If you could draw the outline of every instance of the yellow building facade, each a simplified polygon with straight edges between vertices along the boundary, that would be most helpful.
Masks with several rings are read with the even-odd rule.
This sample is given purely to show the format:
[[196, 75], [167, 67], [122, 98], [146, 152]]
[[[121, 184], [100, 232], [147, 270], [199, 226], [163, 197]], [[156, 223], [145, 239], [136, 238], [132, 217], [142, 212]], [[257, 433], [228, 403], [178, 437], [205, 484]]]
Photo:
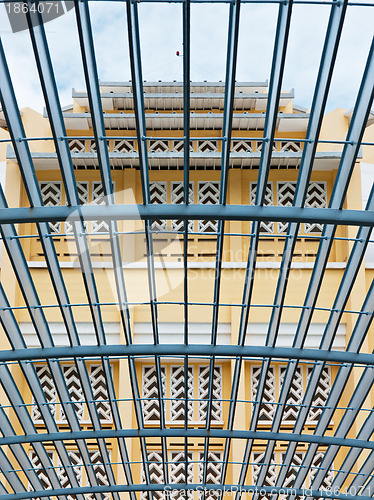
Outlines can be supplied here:
[[[166, 428], [206, 428], [210, 367], [208, 358], [192, 356], [188, 359], [188, 390], [187, 413], [185, 397], [185, 368], [182, 357], [163, 357], [160, 361], [164, 409], [160, 412], [155, 360], [151, 355], [132, 358], [112, 358], [109, 363], [123, 429], [160, 428], [160, 418]], [[113, 429], [117, 426], [106, 382], [107, 373], [99, 359], [85, 362], [98, 418], [94, 423], [76, 364], [69, 360], [60, 363], [75, 416], [73, 420], [63, 409], [61, 394], [46, 362], [33, 362], [48, 405], [48, 420], [38, 405], [18, 364], [10, 367], [19, 390], [19, 399], [28, 413], [28, 424], [8, 408], [6, 413], [16, 432], [32, 425], [38, 432]], [[183, 204], [183, 86], [177, 82], [144, 83], [151, 202], [156, 203]], [[219, 204], [224, 84], [203, 82], [191, 84], [190, 204]], [[227, 204], [254, 205], [268, 94], [267, 82], [236, 83]], [[131, 83], [103, 83], [100, 88], [116, 204], [141, 204], [143, 200]], [[160, 344], [183, 344], [184, 300], [183, 221], [157, 220], [152, 222], [157, 300], [157, 318]], [[188, 222], [188, 248], [189, 344], [209, 344], [211, 337], [218, 221], [212, 219]], [[290, 206], [293, 200], [309, 117], [308, 111], [294, 104], [294, 91], [281, 93], [265, 205]], [[165, 440], [170, 483], [185, 483], [186, 446], [188, 467], [187, 482], [215, 484], [220, 484], [224, 467], [226, 484], [238, 484], [247, 441], [234, 438], [225, 468], [225, 439], [210, 438], [207, 468], [204, 472], [204, 439], [197, 437], [187, 439], [169, 437]], [[230, 221], [225, 224], [217, 345], [237, 345], [240, 325], [244, 283], [252, 226], [250, 222]], [[245, 345], [265, 346], [288, 226], [284, 222], [262, 221], [254, 284]], [[153, 344], [144, 224], [139, 220], [117, 222], [134, 344]], [[73, 103], [63, 113], [81, 204], [105, 204], [87, 93], [73, 91]], [[301, 223], [293, 259], [277, 345], [291, 348], [321, 239], [322, 223]], [[107, 344], [125, 344], [117, 293], [107, 221], [85, 221], [89, 250], [100, 301]], [[305, 207], [328, 208], [343, 148], [339, 141], [345, 140], [352, 114], [339, 108], [324, 117], [320, 139], [318, 147], [305, 203]], [[69, 295], [81, 345], [96, 345], [96, 337], [71, 221], [50, 223], [50, 231]], [[65, 205], [67, 200], [47, 116], [25, 108], [21, 114], [27, 136], [46, 138], [29, 143], [44, 204], [50, 206]], [[318, 350], [358, 229], [338, 226], [316, 305], [304, 347]], [[70, 345], [35, 223], [19, 225], [20, 242], [56, 347]], [[118, 439], [106, 439], [109, 455], [105, 457], [98, 439], [87, 444], [92, 470], [75, 443], [66, 447], [79, 485], [88, 485], [92, 473], [100, 485], [111, 483], [110, 473], [120, 485], [126, 481]], [[227, 429], [236, 358], [215, 358], [210, 429]], [[347, 346], [374, 275], [374, 265], [366, 260], [361, 267], [334, 339], [333, 349], [343, 351]], [[233, 430], [250, 430], [263, 360], [242, 360]], [[28, 348], [41, 346], [7, 254], [3, 248], [1, 280]], [[256, 431], [271, 430], [286, 369], [286, 361], [271, 358]], [[292, 433], [313, 369], [313, 362], [299, 362], [280, 424], [279, 432]], [[56, 481], [66, 488], [73, 482], [60, 462], [59, 451], [53, 444], [45, 447], [52, 466], [46, 470], [31, 446], [24, 448], [44, 488], [49, 488]], [[324, 367], [301, 434], [314, 434], [339, 367], [330, 362]], [[30, 206], [13, 149], [0, 145], [6, 171], [5, 192], [9, 207]], [[348, 209], [362, 209], [360, 162], [374, 165], [374, 153], [364, 145], [352, 175], [344, 205]], [[151, 483], [165, 483], [162, 441], [158, 436], [145, 439]], [[337, 410], [326, 427], [326, 435], [334, 435], [363, 369], [353, 368]], [[265, 442], [254, 439], [244, 483], [255, 485], [264, 464]], [[134, 483], [145, 483], [142, 451], [137, 440], [128, 438], [126, 442]], [[274, 486], [287, 450], [286, 443], [277, 440], [262, 485]], [[291, 487], [309, 447], [306, 443], [298, 443], [282, 486]], [[328, 489], [346, 457], [341, 449], [321, 484]], [[319, 469], [326, 447], [319, 446], [304, 484], [308, 488]], [[355, 437], [367, 415], [362, 411], [349, 432]], [[372, 330], [366, 337], [361, 351], [371, 353], [374, 347]], [[365, 139], [373, 141], [374, 127], [369, 118]], [[3, 384], [2, 391], [8, 406], [12, 396]], [[130, 383], [131, 366], [135, 369], [137, 388]], [[363, 453], [352, 471], [357, 471], [367, 457]], [[371, 408], [374, 394], [370, 392], [364, 407]], [[7, 138], [6, 124], [2, 121], [1, 138]], [[9, 452], [9, 460], [17, 470], [16, 460]], [[3, 331], [2, 344], [11, 347]], [[31, 480], [20, 473], [25, 485]], [[138, 390], [139, 406], [134, 404]]]

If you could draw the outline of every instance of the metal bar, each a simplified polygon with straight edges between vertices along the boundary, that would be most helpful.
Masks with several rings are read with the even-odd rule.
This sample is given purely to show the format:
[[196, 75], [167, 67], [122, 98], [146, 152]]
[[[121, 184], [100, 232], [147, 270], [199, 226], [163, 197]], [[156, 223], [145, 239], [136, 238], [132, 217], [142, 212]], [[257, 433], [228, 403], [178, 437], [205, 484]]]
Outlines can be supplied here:
[[[269, 220], [277, 222], [290, 222], [309, 223], [318, 222], [325, 224], [372, 227], [374, 226], [374, 213], [357, 210], [327, 208], [284, 207], [278, 206], [214, 205], [190, 205], [186, 206], [182, 204], [174, 205], [125, 205], [117, 204], [112, 206], [93, 205], [73, 206], [64, 206], [23, 208], [0, 208], [0, 224], [11, 224], [66, 221], [65, 220], [77, 221], [82, 218], [87, 221], [100, 219], [107, 220], [149, 220], [164, 219], [201, 220], [205, 219], [218, 220], [264, 221]], [[327, 239], [328, 235], [324, 235], [320, 238]]]
[[[348, 1], [341, 3], [336, 3], [332, 5], [318, 74], [306, 136], [306, 140], [302, 155], [299, 174], [293, 204], [300, 207], [304, 205], [314, 161], [318, 140], [334, 67]], [[273, 308], [269, 325], [266, 342], [267, 345], [274, 345], [276, 341], [280, 324], [290, 271], [299, 228], [299, 221], [289, 225], [282, 258], [274, 301], [274, 303], [281, 307]], [[290, 382], [293, 377], [285, 378], [280, 398], [282, 402], [286, 401]], [[277, 407], [272, 427], [274, 429], [278, 429], [281, 422], [281, 416], [284, 407]], [[268, 457], [272, 455], [275, 443], [269, 443], [265, 455], [264, 463], [269, 464]], [[261, 467], [258, 477], [259, 482], [266, 476], [269, 465]], [[296, 366], [292, 365], [292, 369], [296, 371]], [[280, 473], [284, 475], [283, 467]]]
[[[230, 4], [229, 11], [228, 35], [226, 63], [224, 111], [222, 130], [223, 141], [222, 145], [221, 168], [220, 191], [219, 201], [222, 206], [226, 205], [227, 197], [231, 139], [235, 89], [235, 82], [237, 59], [240, 16], [240, 0], [235, 0]], [[212, 320], [211, 345], [216, 345], [217, 339], [218, 320], [220, 299], [221, 273], [223, 256], [224, 230], [225, 221], [221, 220], [218, 223], [218, 232], [216, 250], [215, 269]], [[213, 399], [213, 391], [215, 372], [215, 357], [211, 356], [209, 366], [209, 379], [205, 425], [208, 430], [211, 427]], [[203, 483], [207, 481], [209, 449], [209, 436], [204, 443], [203, 474]], [[204, 491], [203, 500], [207, 497]]]
[[[5, 245], [13, 268], [40, 341], [43, 346], [53, 346], [53, 341], [43, 310], [33, 308], [40, 305], [39, 299], [21, 247], [19, 241], [11, 237], [17, 234], [12, 224], [0, 228]], [[3, 49], [0, 44], [0, 67], [2, 84], [0, 91], [0, 96], [10, 133], [24, 179], [30, 179], [26, 177], [34, 171], [27, 143], [18, 141], [18, 137], [26, 137], [17, 105]], [[60, 364], [49, 363], [49, 368], [55, 382], [61, 401], [69, 401], [70, 397]], [[36, 180], [32, 178], [29, 183], [25, 183], [27, 192], [32, 202], [40, 206], [41, 197]], [[64, 404], [64, 409], [69, 425], [76, 429], [80, 428], [77, 416], [70, 405]], [[39, 229], [43, 243], [47, 249], [51, 248], [51, 258], [56, 257], [52, 240], [43, 238], [42, 234], [49, 231], [48, 225], [43, 223]], [[83, 457], [88, 457], [88, 450], [86, 444], [78, 441], [77, 445]], [[72, 485], [76, 484], [77, 480], [72, 470], [67, 466], [66, 471]], [[54, 272], [59, 270], [57, 262], [57, 268], [51, 265], [50, 271], [55, 290], [57, 291]], [[0, 185], [0, 207], [7, 209], [6, 201]], [[62, 458], [67, 459], [67, 463], [71, 462], [66, 453]], [[90, 475], [90, 468], [86, 468], [89, 475]], [[92, 473], [94, 483], [96, 478]]]
[[[342, 395], [346, 387], [346, 385], [354, 365], [346, 363], [340, 367], [334, 382], [324, 409], [319, 419], [314, 432], [315, 435], [324, 435], [327, 429], [331, 419]], [[374, 310], [374, 279], [364, 303], [362, 307], [372, 311], [372, 314], [359, 317], [348, 343], [347, 350], [359, 352], [367, 334], [373, 318]], [[313, 460], [314, 455], [317, 449], [314, 445], [310, 445], [306, 453], [303, 462], [307, 471]], [[300, 474], [300, 481], [302, 476], [306, 477], [303, 470]], [[277, 483], [281, 484], [281, 477]]]
[[[266, 112], [262, 147], [257, 184], [255, 203], [257, 207], [263, 207], [271, 161], [273, 140], [275, 132], [286, 54], [293, 2], [291, 0], [279, 5], [269, 88], [269, 97]], [[260, 229], [260, 223], [253, 221], [251, 231], [255, 234], [251, 236], [243, 294], [243, 302], [245, 306], [241, 312], [238, 336], [238, 345], [244, 345], [253, 289], [255, 267]], [[242, 365], [240, 359], [236, 359], [233, 384], [231, 394], [233, 401], [230, 405], [228, 420], [228, 430], [233, 427]], [[227, 440], [225, 444], [223, 470], [221, 481], [225, 480], [227, 469], [224, 463], [227, 463], [230, 451], [231, 442]], [[237, 493], [236, 500], [241, 496]], [[242, 475], [238, 478], [240, 484]], [[260, 394], [262, 389], [259, 384]]]
[[[76, 488], [69, 488], [53, 490], [53, 494], [57, 496], [65, 492], [70, 495], [76, 494], [81, 490], [84, 494], [95, 493], [102, 494], [108, 492], [138, 492], [145, 491], [150, 492], [165, 491], [180, 491], [191, 490], [200, 491], [206, 489], [220, 492], [221, 485], [205, 483], [199, 484], [181, 484], [167, 483], [165, 484], [160, 484], [144, 485], [140, 484], [132, 485], [122, 485], [122, 484], [107, 486], [86, 487]], [[312, 490], [309, 495], [314, 498], [328, 498], [340, 500], [372, 500], [372, 496], [368, 495], [367, 496], [316, 490]], [[12, 499], [17, 500], [29, 499], [39, 497], [44, 497], [49, 494], [44, 490], [39, 492], [16, 493], [12, 495]], [[242, 493], [247, 492], [251, 493], [260, 491], [256, 485], [242, 485]], [[227, 484], [224, 491], [236, 492], [240, 487], [235, 484]], [[262, 486], [261, 490], [269, 494], [273, 489], [283, 492], [281, 488]], [[304, 489], [293, 489], [296, 495], [302, 496]], [[0, 500], [7, 500], [10, 498], [6, 495], [0, 495]]]
[[[214, 356], [218, 358], [232, 358], [239, 357], [247, 359], [253, 358], [257, 359], [262, 358], [296, 359], [309, 361], [324, 361], [334, 363], [350, 363], [360, 365], [374, 365], [374, 354], [360, 353], [354, 351], [322, 351], [318, 349], [256, 346], [220, 345], [213, 346], [200, 344], [190, 344], [186, 346], [182, 344], [171, 345], [167, 344], [132, 344], [130, 345], [78, 346], [70, 347], [64, 346], [27, 349], [19, 348], [15, 351], [9, 350], [0, 350], [0, 363], [20, 361], [49, 359], [74, 359], [78, 357], [100, 358], [101, 356], [112, 357], [125, 357], [132, 356], [143, 357], [150, 356], [171, 357], [181, 357], [185, 356], [204, 357]], [[360, 321], [371, 321], [373, 312], [370, 308], [360, 316]]]
[[[190, 428], [186, 430], [182, 428], [175, 429], [169, 428], [164, 429], [156, 428], [150, 428], [148, 429], [104, 429], [100, 431], [88, 430], [84, 430], [76, 432], [38, 433], [32, 433], [23, 435], [0, 437], [0, 446], [7, 446], [11, 444], [24, 443], [38, 443], [52, 441], [60, 442], [71, 441], [81, 438], [85, 440], [102, 438], [105, 439], [115, 439], [119, 437], [128, 438], [159, 438], [163, 437], [176, 438], [186, 437], [195, 438], [203, 438], [209, 435], [213, 438], [222, 439], [228, 438], [245, 440], [250, 439], [255, 439], [261, 441], [275, 440], [285, 442], [316, 443], [322, 446], [330, 445], [350, 448], [351, 447], [372, 450], [374, 449], [374, 442], [365, 439], [361, 440], [354, 438], [346, 438], [331, 436], [318, 436], [310, 434], [297, 434], [290, 432], [252, 431], [246, 430], [206, 429], [194, 429]], [[146, 488], [150, 485], [142, 485]]]
[[[26, 435], [36, 434], [37, 432], [33, 422], [25, 406], [22, 406], [24, 402], [10, 371], [8, 366], [0, 365], [0, 378], [1, 384], [12, 406], [20, 424]], [[47, 452], [42, 442], [33, 444], [34, 450], [38, 457], [42, 465], [45, 469], [49, 480], [53, 488], [60, 488], [61, 484], [55, 470], [49, 468], [52, 464]], [[54, 444], [63, 464], [70, 464], [70, 460], [63, 441]], [[57, 425], [49, 427], [47, 419], [46, 426], [48, 432], [53, 431], [58, 433]], [[78, 481], [70, 480], [72, 486], [78, 486]], [[15, 436], [7, 435], [15, 440], [20, 436], [14, 435]], [[79, 495], [80, 500], [84, 500], [83, 496]], [[69, 466], [66, 466], [66, 471], [70, 470]], [[68, 500], [64, 495], [64, 500]], [[71, 479], [69, 474], [69, 480]]]
[[[40, 480], [35, 471], [32, 464], [23, 447], [19, 444], [14, 444], [9, 447], [13, 455], [20, 465], [22, 472], [24, 473], [30, 484], [35, 490], [40, 489], [43, 487]], [[4, 436], [8, 435], [13, 436], [17, 435], [4, 409], [0, 406], [0, 430]], [[8, 470], [12, 470], [11, 466]], [[0, 451], [4, 454], [3, 450]]]
[[[183, 32], [183, 120], [184, 142], [183, 156], [184, 158], [183, 170], [184, 205], [188, 205], [190, 196], [189, 166], [190, 160], [190, 21], [191, 15], [190, 0], [185, 0], [182, 6]], [[185, 220], [184, 225], [183, 251], [184, 273], [183, 279], [184, 285], [184, 344], [188, 346], [189, 340], [189, 332], [188, 323], [189, 319], [188, 280], [188, 227], [189, 221]], [[184, 356], [184, 407], [185, 413], [184, 424], [184, 428], [188, 430], [188, 412], [189, 404], [188, 385], [189, 379], [188, 360], [188, 356]], [[188, 453], [188, 438], [186, 437], [184, 441], [184, 468], [185, 482], [188, 483], [188, 464], [189, 460]]]
[[[374, 77], [374, 40], [373, 40], [355, 106], [347, 138], [351, 143], [344, 146], [342, 157], [330, 200], [329, 207], [342, 209], [350, 178], [354, 167], [359, 146], [374, 96], [374, 88], [372, 84]], [[328, 235], [329, 239], [321, 239], [315, 263], [310, 280], [304, 304], [308, 308], [302, 310], [294, 341], [294, 347], [303, 347], [307, 330], [308, 330], [322, 281], [332, 243], [332, 238], [336, 229], [336, 225], [324, 227], [322, 236]], [[290, 386], [297, 363], [289, 363], [284, 380], [282, 391], [286, 392]], [[316, 377], [308, 383], [309, 390], [304, 397], [304, 403], [311, 405], [312, 395], [315, 391], [319, 378], [316, 371]], [[308, 415], [308, 410], [304, 407], [298, 414], [294, 428], [294, 432], [300, 432]], [[286, 454], [286, 461], [292, 455], [296, 447], [294, 444], [289, 444]], [[279, 480], [287, 473], [288, 467], [284, 467], [279, 475]], [[349, 285], [349, 281], [343, 289], [343, 294]]]
[[[344, 308], [348, 300], [358, 272], [365, 254], [370, 237], [371, 231], [366, 228], [360, 228], [357, 238], [352, 250], [333, 305], [332, 310], [321, 341], [320, 349], [326, 351], [330, 351], [342, 316], [341, 308]], [[291, 386], [295, 371], [295, 363], [289, 366], [290, 376], [286, 373], [284, 383], [288, 384], [284, 390], [282, 390], [278, 401], [281, 405], [277, 406], [272, 425], [272, 430], [277, 431], [281, 426], [283, 414], [288, 397], [288, 393]], [[312, 401], [315, 390], [324, 368], [324, 363], [315, 366], [312, 374], [304, 397], [304, 401]], [[324, 418], [320, 418], [315, 432], [324, 433], [328, 427], [329, 419], [324, 411]], [[308, 450], [307, 456], [304, 460], [308, 468], [300, 471], [300, 476], [306, 477], [306, 472], [311, 465], [315, 451]], [[275, 443], [273, 442], [268, 445], [264, 458], [264, 463], [268, 463], [274, 451]], [[374, 185], [367, 204], [366, 210], [373, 210], [374, 206]], [[373, 306], [370, 302], [372, 287], [367, 296], [365, 303], [363, 307], [373, 310]], [[354, 345], [353, 339], [361, 332], [355, 328], [348, 346]], [[282, 470], [279, 476], [279, 484], [286, 478], [285, 474]], [[338, 404], [336, 397], [338, 392], [332, 392], [330, 397], [335, 399], [334, 406]], [[269, 466], [265, 466], [262, 480], [266, 475]], [[329, 411], [329, 415], [333, 414]]]
[[[75, 5], [82, 57], [95, 139], [96, 143], [102, 182], [107, 205], [114, 205], [114, 197], [107, 143], [97, 70], [88, 2], [76, 2]], [[111, 246], [113, 266], [121, 319], [127, 345], [131, 342], [131, 333], [130, 316], [127, 301], [127, 296], [122, 269], [122, 260], [116, 221], [109, 221], [109, 237]], [[121, 419], [118, 406], [115, 401], [115, 391], [110, 364], [106, 358], [101, 358], [107, 382], [113, 416], [116, 428], [122, 428]], [[132, 476], [131, 469], [128, 464], [129, 458], [126, 444], [124, 440], [120, 440], [119, 445], [123, 466], [128, 484], [132, 484]], [[103, 344], [105, 335], [102, 319], [99, 315], [95, 317], [95, 325]], [[96, 291], [91, 296], [91, 301], [100, 302]], [[137, 498], [132, 494], [133, 499]]]
[[[58, 136], [66, 136], [65, 128], [50, 56], [42, 19], [38, 9], [32, 10], [30, 3], [27, 15], [29, 29], [48, 114], [65, 188], [68, 204], [79, 205], [79, 201], [70, 153], [67, 140], [62, 141], [58, 140]], [[52, 245], [47, 243], [44, 247], [46, 259], [60, 305], [70, 303], [55, 250]], [[76, 360], [76, 365], [84, 395], [87, 401], [93, 401], [94, 397], [86, 364], [80, 360]], [[67, 307], [61, 307], [62, 313], [70, 340], [73, 345], [80, 345], [79, 338], [71, 308]], [[98, 445], [102, 456], [102, 462], [109, 480], [114, 482], [114, 474], [109, 462], [109, 453], [105, 441], [100, 441]], [[96, 428], [101, 429], [100, 420], [96, 405], [92, 402], [88, 407], [92, 423]], [[28, 173], [23, 174], [26, 185], [34, 185], [37, 190], [36, 175], [31, 165]], [[77, 233], [84, 233], [84, 224], [80, 221], [74, 224], [74, 236], [77, 241]], [[40, 203], [41, 195], [35, 200], [30, 196], [30, 203], [35, 204]], [[82, 259], [88, 259], [88, 252], [84, 250]], [[41, 236], [45, 231], [44, 227], [40, 230]], [[27, 165], [20, 165], [21, 170]], [[84, 279], [90, 279], [85, 276]]]
[[[358, 235], [360, 238], [354, 245], [337, 293], [329, 320], [327, 324], [319, 347], [325, 351], [330, 351], [342, 314], [339, 310], [339, 306], [345, 306], [350, 294], [367, 247], [370, 232], [365, 228], [360, 228]], [[331, 409], [325, 409], [318, 422], [315, 433], [323, 434], [326, 432], [330, 419], [339, 400], [338, 398], [341, 394], [352, 368], [345, 367], [340, 368], [344, 371], [339, 371], [337, 378], [334, 384], [340, 382], [340, 389], [332, 390], [327, 404]], [[357, 352], [363, 342], [372, 318], [372, 315], [364, 319], [359, 317], [349, 342], [348, 349], [352, 349], [352, 345]], [[324, 362], [313, 368], [309, 383], [304, 397], [304, 401], [312, 401], [315, 389], [324, 367]], [[366, 297], [363, 308], [374, 312], [374, 283], [373, 281], [371, 287]], [[307, 468], [311, 466], [314, 454], [317, 450], [310, 447], [304, 459], [304, 462]], [[374, 207], [374, 185], [367, 204], [367, 210], [372, 210]], [[277, 426], [273, 426], [273, 430], [278, 430], [281, 422], [277, 422]], [[300, 472], [300, 478], [305, 476], [306, 469]], [[279, 401], [284, 405], [286, 401], [280, 398]], [[281, 406], [282, 411], [285, 406]], [[277, 418], [281, 419], [282, 415]], [[299, 481], [298, 477], [295, 481]]]
[[[134, 107], [139, 154], [139, 163], [140, 167], [143, 202], [145, 206], [150, 205], [149, 173], [147, 143], [145, 139], [147, 134], [144, 105], [143, 86], [138, 11], [137, 3], [131, 0], [127, 0], [127, 17], [129, 49], [130, 62], [134, 100]], [[154, 265], [153, 244], [151, 229], [151, 224], [148, 219], [144, 225], [145, 230], [147, 257], [147, 267], [149, 288], [151, 317], [153, 333], [154, 344], [159, 344], [156, 296], [156, 285]], [[165, 428], [165, 417], [164, 398], [160, 358], [155, 356], [155, 366], [160, 417], [160, 424], [161, 428]], [[167, 450], [167, 446], [166, 439], [162, 438], [161, 440], [163, 463], [163, 471], [164, 481], [168, 483]], [[145, 473], [147, 484], [150, 483], [149, 470]], [[150, 493], [147, 497], [151, 500], [152, 496]]]

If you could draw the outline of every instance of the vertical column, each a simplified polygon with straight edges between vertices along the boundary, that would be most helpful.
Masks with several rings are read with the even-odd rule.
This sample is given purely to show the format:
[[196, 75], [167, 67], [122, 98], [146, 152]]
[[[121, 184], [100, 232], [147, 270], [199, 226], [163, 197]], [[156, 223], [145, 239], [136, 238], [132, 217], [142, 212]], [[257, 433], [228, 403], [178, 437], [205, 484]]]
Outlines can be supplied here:
[[[228, 190], [229, 199], [228, 203], [242, 205], [242, 171], [239, 169], [232, 169], [230, 172]], [[243, 240], [242, 236], [234, 236], [230, 237], [229, 244], [230, 256], [229, 260], [232, 262], [245, 261], [243, 250], [242, 241]], [[242, 233], [242, 221], [230, 221], [227, 225], [230, 233]]]
[[[248, 422], [246, 417], [249, 409], [245, 403], [237, 403], [233, 430], [245, 430], [248, 426]], [[231, 344], [237, 344], [238, 335], [240, 320], [240, 308], [236, 307], [231, 307]], [[243, 459], [245, 447], [245, 440], [233, 440], [231, 447], [231, 453], [230, 460], [233, 462], [239, 462]], [[233, 484], [237, 484], [241, 468], [241, 464], [234, 464], [228, 468], [228, 475], [227, 482]], [[246, 400], [246, 390], [245, 371], [244, 362], [242, 367], [237, 399], [241, 401]], [[231, 381], [234, 374], [235, 360], [231, 360]]]
[[[22, 206], [22, 179], [19, 168], [17, 163], [13, 162], [7, 162], [5, 178], [5, 194], [7, 201], [9, 207], [18, 207]], [[1, 282], [9, 302], [11, 306], [19, 306], [22, 302], [21, 293], [17, 284], [8, 255], [2, 243], [1, 268]], [[15, 382], [26, 402], [31, 402], [31, 395], [24, 393], [24, 381], [19, 365], [13, 364], [9, 366]], [[0, 328], [0, 340], [4, 350], [9, 345], [5, 334], [2, 328]], [[22, 311], [14, 311], [18, 321], [22, 321], [23, 314], [25, 314], [24, 320], [29, 321], [26, 313]], [[22, 433], [22, 429], [18, 423], [17, 419], [13, 419], [13, 426], [16, 433]], [[0, 396], [2, 402], [6, 405], [7, 398], [1, 386], [0, 387]], [[13, 458], [9, 449], [9, 458], [12, 462]], [[17, 224], [16, 228], [18, 231], [19, 227]], [[5, 410], [9, 413], [9, 409]]]

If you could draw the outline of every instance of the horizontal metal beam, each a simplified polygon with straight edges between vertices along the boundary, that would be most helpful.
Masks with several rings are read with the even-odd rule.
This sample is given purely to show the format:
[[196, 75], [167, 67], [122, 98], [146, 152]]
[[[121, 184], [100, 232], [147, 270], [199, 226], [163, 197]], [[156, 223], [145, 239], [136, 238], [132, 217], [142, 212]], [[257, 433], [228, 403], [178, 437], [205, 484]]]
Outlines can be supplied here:
[[169, 429], [152, 428], [146, 429], [122, 429], [118, 430], [114, 429], [78, 431], [73, 432], [43, 433], [10, 436], [0, 437], [0, 446], [6, 446], [16, 444], [26, 444], [43, 442], [54, 442], [82, 440], [103, 439], [137, 438], [181, 438], [185, 437], [194, 438], [235, 439], [247, 440], [250, 439], [262, 441], [274, 440], [283, 442], [310, 443], [318, 444], [322, 446], [354, 447], [356, 448], [374, 450], [374, 441], [369, 441], [365, 439], [357, 439], [328, 436], [313, 435], [302, 433], [262, 431], [214, 429]]
[[160, 356], [179, 357], [188, 356], [257, 358], [292, 359], [314, 361], [323, 361], [337, 363], [349, 363], [363, 365], [374, 366], [374, 354], [340, 351], [326, 351], [317, 349], [301, 348], [267, 347], [231, 345], [193, 345], [177, 344], [173, 345], [167, 344], [132, 344], [130, 345], [115, 345], [59, 347], [6, 350], [0, 351], [0, 363], [52, 359], [73, 359], [87, 357], [92, 358], [106, 356], [110, 357], [145, 356]]
[[228, 205], [186, 205], [178, 204], [172, 205], [154, 204], [152, 205], [99, 205], [44, 207], [24, 208], [6, 208], [0, 209], [0, 224], [52, 222], [63, 221], [67, 219], [71, 221], [83, 220], [155, 220], [159, 219], [200, 220], [212, 219], [213, 220], [270, 221], [313, 223], [374, 227], [374, 212], [370, 211], [332, 209], [328, 208], [312, 208], [269, 206]]
[[[227, 494], [232, 495], [239, 491], [250, 494], [257, 493], [270, 494], [276, 492], [280, 494], [284, 494], [288, 491], [298, 496], [303, 496], [307, 491], [308, 497], [349, 500], [372, 500], [372, 496], [354, 495], [347, 493], [334, 490], [315, 490], [280, 487], [265, 486], [228, 484], [224, 485], [218, 484], [185, 484], [168, 483], [164, 484], [147, 484], [128, 485], [120, 484], [108, 486], [90, 486], [75, 488], [65, 488], [32, 492], [20, 493], [15, 493], [11, 495], [12, 500], [30, 500], [31, 498], [46, 497], [50, 495], [57, 496], [64, 494], [70, 495], [95, 493], [118, 492], [144, 492], [149, 491], [153, 492], [160, 491], [169, 492], [169, 496], [174, 491], [189, 491], [209, 492], [210, 490], [226, 492]], [[0, 500], [9, 500], [9, 495], [0, 495]]]

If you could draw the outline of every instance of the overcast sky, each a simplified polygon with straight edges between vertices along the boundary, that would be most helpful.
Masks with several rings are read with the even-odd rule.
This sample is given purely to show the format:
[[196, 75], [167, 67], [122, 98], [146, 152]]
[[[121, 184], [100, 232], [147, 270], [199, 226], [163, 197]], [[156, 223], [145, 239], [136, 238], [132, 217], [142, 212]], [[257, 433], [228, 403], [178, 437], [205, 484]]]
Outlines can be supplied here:
[[[295, 103], [310, 108], [326, 28], [330, 10], [330, 5], [294, 5], [283, 86], [283, 90], [295, 89]], [[182, 80], [182, 58], [176, 56], [176, 51], [183, 53], [181, 4], [139, 3], [139, 10], [144, 79], [149, 81], [162, 80]], [[374, 7], [352, 7], [348, 9], [328, 104], [328, 111], [337, 107], [350, 109], [354, 103], [373, 34], [374, 16]], [[191, 77], [193, 81], [224, 79], [226, 54], [228, 5], [196, 5], [191, 6]], [[241, 4], [241, 14], [237, 76], [238, 81], [263, 81], [269, 78], [278, 7], [274, 4]], [[121, 2], [106, 2], [90, 2], [90, 9], [98, 64], [99, 78], [104, 81], [126, 81], [130, 79], [125, 3]], [[63, 106], [71, 103], [71, 89], [85, 90], [74, 10], [45, 25]], [[5, 11], [4, 5], [0, 5], [0, 31], [20, 107], [29, 106], [41, 112], [44, 105], [32, 53], [28, 32], [12, 33]]]

